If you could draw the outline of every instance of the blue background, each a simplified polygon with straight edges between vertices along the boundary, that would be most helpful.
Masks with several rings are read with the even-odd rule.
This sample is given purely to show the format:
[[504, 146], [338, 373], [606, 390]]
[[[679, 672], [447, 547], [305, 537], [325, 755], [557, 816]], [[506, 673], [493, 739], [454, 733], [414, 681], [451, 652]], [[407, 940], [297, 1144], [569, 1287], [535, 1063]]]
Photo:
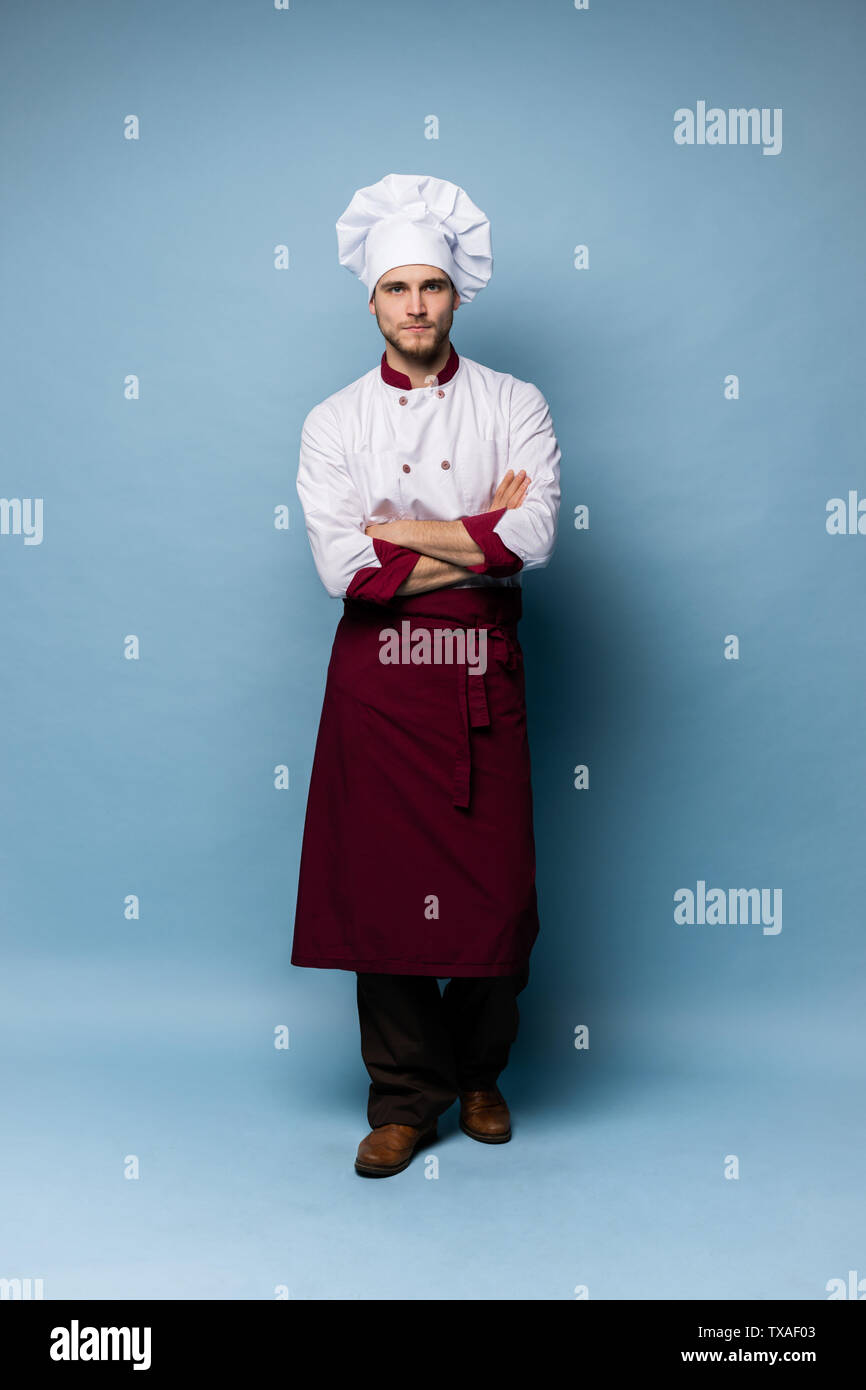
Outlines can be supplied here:
[[[771, 0], [551, 3], [267, 3], [4, 6], [2, 495], [45, 499], [42, 545], [2, 534], [3, 674], [1, 1277], [42, 1277], [46, 1297], [270, 1298], [284, 1285], [293, 1299], [572, 1299], [579, 1284], [595, 1299], [825, 1298], [828, 1279], [866, 1276], [863, 1188], [864, 536], [828, 536], [826, 501], [866, 487], [863, 459], [862, 76], [866, 13], [859, 3]], [[352, 974], [291, 968], [289, 954], [305, 799], [330, 645], [341, 610], [316, 578], [295, 486], [300, 423], [311, 406], [376, 365], [384, 345], [360, 283], [337, 263], [334, 223], [355, 191], [391, 172], [430, 173], [458, 182], [491, 218], [495, 267], [489, 287], [454, 316], [457, 352], [537, 384], [549, 402], [563, 457], [559, 542], [550, 568], [524, 576], [524, 623], [541, 922], [518, 1040], [502, 1084], [514, 1117], [510, 1145], [473, 1144], [446, 1114], [432, 1181], [421, 1158], [385, 1183], [358, 1179], [351, 1161], [368, 1124]], [[784, 109], [783, 149], [675, 145], [673, 111], [699, 102]], [[783, 888], [783, 930], [676, 925], [672, 894], [702, 879], [710, 886]], [[573, 789], [575, 764], [590, 766], [590, 790]], [[740, 376], [740, 400], [723, 398], [726, 374]], [[140, 1180], [123, 1179], [125, 1155], [139, 1156]], [[126, 635], [140, 637], [140, 661], [123, 658]], [[576, 1025], [590, 1026], [590, 1050], [573, 1048]], [[739, 661], [722, 657], [728, 633], [741, 639]], [[140, 400], [123, 398], [128, 373], [140, 376]], [[140, 117], [140, 140], [122, 138], [128, 114]], [[575, 245], [589, 246], [589, 270], [573, 268]], [[723, 1178], [727, 1154], [739, 1156], [740, 1179]], [[590, 530], [572, 526], [579, 504], [590, 507]], [[290, 247], [289, 270], [274, 269], [277, 245]]]

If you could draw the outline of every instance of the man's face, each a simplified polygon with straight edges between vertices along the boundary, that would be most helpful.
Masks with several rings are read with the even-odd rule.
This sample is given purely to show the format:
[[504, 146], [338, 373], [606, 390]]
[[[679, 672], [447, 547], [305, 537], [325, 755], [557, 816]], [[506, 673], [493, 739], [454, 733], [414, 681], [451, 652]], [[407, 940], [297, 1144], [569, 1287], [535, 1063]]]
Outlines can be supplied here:
[[370, 301], [370, 312], [375, 313], [380, 330], [388, 343], [401, 353], [422, 363], [434, 359], [447, 339], [452, 325], [454, 310], [459, 306], [460, 298], [445, 272], [433, 266], [408, 265], [394, 268], [380, 277]]

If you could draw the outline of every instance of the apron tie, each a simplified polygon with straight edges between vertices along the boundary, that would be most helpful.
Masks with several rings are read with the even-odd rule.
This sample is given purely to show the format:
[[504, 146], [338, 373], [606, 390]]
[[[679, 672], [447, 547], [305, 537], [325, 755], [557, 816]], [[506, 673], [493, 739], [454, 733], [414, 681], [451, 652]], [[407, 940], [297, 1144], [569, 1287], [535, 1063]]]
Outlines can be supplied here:
[[[471, 759], [471, 728], [489, 726], [491, 722], [485, 684], [485, 675], [479, 672], [471, 675], [468, 663], [457, 663], [458, 706], [460, 719], [460, 731], [456, 750], [453, 789], [453, 805], [468, 808], [470, 797]], [[507, 669], [513, 669], [521, 659], [520, 649], [514, 633], [498, 625], [484, 626], [487, 636], [488, 670], [491, 641], [495, 658]]]

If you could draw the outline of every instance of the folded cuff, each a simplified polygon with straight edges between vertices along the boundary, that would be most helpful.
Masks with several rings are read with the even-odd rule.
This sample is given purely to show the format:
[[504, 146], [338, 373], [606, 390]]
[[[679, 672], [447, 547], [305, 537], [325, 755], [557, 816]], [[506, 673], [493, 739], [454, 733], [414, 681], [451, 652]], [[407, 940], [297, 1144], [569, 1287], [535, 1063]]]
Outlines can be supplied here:
[[347, 597], [382, 603], [389, 601], [414, 568], [420, 557], [420, 553], [395, 544], [379, 537], [372, 537], [373, 545], [380, 562], [380, 567], [367, 566], [357, 570], [346, 590]]
[[471, 537], [481, 548], [485, 557], [483, 563], [464, 566], [473, 573], [488, 574], [492, 577], [504, 577], [518, 572], [523, 566], [523, 561], [508, 548], [493, 529], [507, 509], [504, 507], [491, 511], [471, 516], [462, 516], [460, 520]]

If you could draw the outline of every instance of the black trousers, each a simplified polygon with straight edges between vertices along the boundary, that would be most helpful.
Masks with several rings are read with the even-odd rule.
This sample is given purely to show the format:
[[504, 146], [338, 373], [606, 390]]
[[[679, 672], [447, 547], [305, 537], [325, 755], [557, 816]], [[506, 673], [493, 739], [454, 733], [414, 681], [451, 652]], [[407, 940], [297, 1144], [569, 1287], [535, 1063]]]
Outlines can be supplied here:
[[436, 977], [357, 973], [357, 996], [363, 1060], [371, 1079], [367, 1111], [371, 1129], [394, 1122], [426, 1128], [455, 1101], [460, 1090], [491, 1089], [507, 1064], [510, 1048], [516, 1037], [519, 1020], [517, 996], [528, 983], [529, 965], [520, 974], [506, 977], [450, 978], [441, 993]]

